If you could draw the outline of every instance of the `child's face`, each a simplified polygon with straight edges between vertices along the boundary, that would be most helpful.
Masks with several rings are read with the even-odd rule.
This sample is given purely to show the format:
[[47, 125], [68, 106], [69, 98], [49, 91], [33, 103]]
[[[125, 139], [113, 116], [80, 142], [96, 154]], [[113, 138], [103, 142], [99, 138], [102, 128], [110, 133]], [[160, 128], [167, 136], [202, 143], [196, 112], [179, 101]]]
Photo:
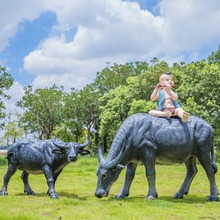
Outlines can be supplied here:
[[161, 74], [160, 81], [161, 86], [166, 87], [173, 87], [174, 86], [174, 82], [172, 76], [173, 75], [169, 75], [163, 74], [162, 76]]

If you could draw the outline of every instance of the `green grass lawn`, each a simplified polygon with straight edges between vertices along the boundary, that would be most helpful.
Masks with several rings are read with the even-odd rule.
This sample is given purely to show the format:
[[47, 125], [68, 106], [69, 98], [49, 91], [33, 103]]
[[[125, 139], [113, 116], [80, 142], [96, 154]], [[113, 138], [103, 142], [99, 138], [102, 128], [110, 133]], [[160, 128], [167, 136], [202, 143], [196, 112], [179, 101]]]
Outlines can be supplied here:
[[[20, 177], [22, 171], [17, 171], [9, 183], [8, 190], [9, 196], [0, 196], [0, 219], [5, 220], [9, 219], [18, 220], [32, 220], [36, 219], [47, 220], [91, 219], [100, 220], [118, 219], [135, 220], [154, 220], [191, 219], [220, 219], [220, 202], [207, 202], [207, 197], [209, 194], [209, 184], [205, 173], [202, 167], [198, 165], [198, 172], [191, 186], [189, 194], [183, 199], [173, 199], [173, 195], [177, 192], [185, 176], [185, 165], [177, 165], [167, 166], [157, 165], [157, 180], [156, 184], [159, 197], [155, 200], [149, 201], [145, 199], [148, 189], [144, 168], [142, 165], [138, 166], [135, 178], [131, 186], [130, 194], [128, 198], [116, 200], [114, 196], [119, 192], [124, 180], [125, 169], [121, 174], [116, 182], [112, 187], [110, 193], [110, 197], [99, 199], [94, 196], [97, 181], [96, 172], [98, 164], [97, 159], [92, 157], [80, 157], [78, 161], [67, 166], [59, 177], [56, 184], [56, 190], [61, 199], [52, 199], [46, 194], [47, 190], [47, 185], [44, 175], [30, 175], [30, 184], [36, 195], [34, 196], [28, 196], [23, 193], [23, 184]], [[7, 168], [6, 164], [0, 167], [0, 184], [2, 184], [3, 178]], [[220, 191], [220, 173], [216, 173], [216, 180]], [[218, 166], [220, 170], [220, 164]]]

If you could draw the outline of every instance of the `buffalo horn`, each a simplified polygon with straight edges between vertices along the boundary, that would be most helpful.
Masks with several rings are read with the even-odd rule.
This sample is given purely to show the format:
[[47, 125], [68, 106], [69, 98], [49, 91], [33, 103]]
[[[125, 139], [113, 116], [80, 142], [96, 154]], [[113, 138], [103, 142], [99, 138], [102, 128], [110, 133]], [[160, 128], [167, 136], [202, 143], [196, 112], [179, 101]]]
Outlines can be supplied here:
[[53, 141], [54, 145], [60, 148], [65, 148], [66, 144], [66, 143], [57, 138], [54, 138]]
[[115, 159], [114, 159], [106, 164], [106, 168], [111, 169], [116, 167], [120, 162], [122, 157], [125, 150], [125, 142], [121, 150]]
[[78, 148], [81, 149], [82, 149], [88, 145], [89, 143], [89, 141], [87, 137], [85, 143], [81, 144], [79, 144]]
[[98, 150], [98, 162], [100, 163], [104, 161], [104, 158], [102, 152], [102, 146], [101, 144]]

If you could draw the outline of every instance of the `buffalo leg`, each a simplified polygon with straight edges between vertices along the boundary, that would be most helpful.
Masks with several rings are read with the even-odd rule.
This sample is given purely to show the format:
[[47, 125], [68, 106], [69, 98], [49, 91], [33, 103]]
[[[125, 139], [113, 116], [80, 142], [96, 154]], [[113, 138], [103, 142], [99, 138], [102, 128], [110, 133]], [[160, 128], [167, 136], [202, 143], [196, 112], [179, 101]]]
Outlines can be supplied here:
[[156, 164], [156, 156], [154, 151], [146, 150], [143, 154], [143, 161], [146, 171], [146, 177], [148, 182], [148, 186], [149, 188], [148, 193], [146, 197], [146, 199], [152, 200], [153, 199], [157, 198], [158, 196], [155, 185], [156, 177], [155, 162]]
[[174, 198], [183, 198], [183, 194], [184, 195], [188, 194], [189, 190], [191, 184], [193, 179], [198, 171], [196, 165], [196, 159], [193, 155], [193, 157], [190, 157], [185, 163], [187, 170], [187, 172], [183, 183], [180, 189], [174, 196]]
[[53, 175], [54, 181], [54, 186], [58, 177], [62, 171], [64, 169], [59, 170], [56, 174], [55, 172]]
[[120, 192], [114, 197], [117, 198], [123, 198], [128, 196], [129, 194], [129, 192], [130, 186], [134, 178], [136, 169], [138, 164], [139, 163], [134, 163], [132, 162], [127, 165], [125, 180], [124, 185]]
[[[58, 173], [53, 174], [54, 182], [54, 187], [55, 189], [55, 184], [58, 177], [62, 171], [64, 169], [62, 169], [57, 172]], [[49, 194], [49, 189], [47, 193]]]
[[52, 198], [59, 198], [58, 194], [55, 192], [54, 181], [54, 180], [51, 168], [47, 165], [44, 165], [42, 168], [43, 171], [47, 181], [48, 187], [48, 193], [51, 199]]
[[210, 187], [210, 194], [208, 198], [208, 201], [217, 201], [219, 200], [218, 197], [219, 192], [216, 185], [215, 178], [215, 172], [211, 164], [211, 160], [209, 154], [205, 153], [207, 154], [200, 155], [198, 158], [201, 164], [205, 170], [209, 181]]
[[10, 164], [8, 165], [8, 169], [5, 175], [4, 176], [4, 181], [1, 191], [0, 190], [0, 195], [8, 195], [7, 188], [9, 182], [12, 176], [13, 176], [17, 169], [18, 168]]
[[35, 194], [32, 190], [29, 184], [28, 179], [29, 173], [28, 173], [25, 171], [23, 171], [21, 177], [22, 180], [24, 184], [24, 193], [27, 193], [27, 195], [35, 195]]

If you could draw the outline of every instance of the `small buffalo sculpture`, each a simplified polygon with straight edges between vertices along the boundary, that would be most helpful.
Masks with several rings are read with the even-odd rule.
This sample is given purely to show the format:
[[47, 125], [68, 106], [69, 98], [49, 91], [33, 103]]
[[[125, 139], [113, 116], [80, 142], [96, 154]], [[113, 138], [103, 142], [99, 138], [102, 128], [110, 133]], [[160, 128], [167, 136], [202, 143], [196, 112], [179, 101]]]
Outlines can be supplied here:
[[49, 140], [31, 140], [31, 141], [12, 144], [9, 148], [6, 158], [8, 159], [8, 169], [4, 177], [4, 182], [1, 190], [0, 195], [8, 195], [7, 191], [7, 187], [10, 179], [16, 171], [18, 169], [23, 171], [21, 177], [23, 181], [24, 185], [24, 192], [28, 195], [35, 195], [29, 184], [28, 179], [29, 174], [44, 174], [46, 178], [48, 186], [48, 193], [51, 198], [59, 198], [59, 197], [55, 190], [55, 182], [65, 166], [72, 162], [76, 162], [78, 154], [82, 155], [86, 155], [90, 153], [89, 151], [84, 149], [89, 143], [87, 138], [84, 144], [80, 144], [73, 142], [66, 143], [56, 138]]
[[210, 184], [210, 194], [207, 201], [218, 201], [218, 191], [215, 180], [215, 174], [217, 171], [217, 167], [214, 158], [213, 135], [213, 130], [209, 124], [200, 118], [194, 116], [190, 116], [188, 121], [184, 124], [179, 118], [159, 118], [142, 113], [135, 114], [127, 118], [120, 127], [112, 143], [108, 156], [105, 161], [102, 155], [101, 146], [98, 153], [99, 163], [97, 174], [98, 178], [96, 191], [95, 193], [96, 197], [100, 198], [108, 196], [111, 186], [117, 179], [120, 173], [125, 166], [127, 166], [126, 175], [124, 185], [120, 192], [114, 197], [119, 198], [123, 198], [129, 195], [130, 186], [135, 175], [135, 171], [139, 162], [142, 161], [146, 170], [146, 177], [148, 181], [149, 190], [146, 199], [156, 199], [158, 196], [155, 186], [155, 168], [156, 160], [163, 164], [185, 163], [187, 171], [185, 179], [180, 189], [174, 196], [174, 198], [183, 198], [184, 194], [188, 193], [192, 181], [197, 172], [196, 159], [197, 158], [205, 170]]

